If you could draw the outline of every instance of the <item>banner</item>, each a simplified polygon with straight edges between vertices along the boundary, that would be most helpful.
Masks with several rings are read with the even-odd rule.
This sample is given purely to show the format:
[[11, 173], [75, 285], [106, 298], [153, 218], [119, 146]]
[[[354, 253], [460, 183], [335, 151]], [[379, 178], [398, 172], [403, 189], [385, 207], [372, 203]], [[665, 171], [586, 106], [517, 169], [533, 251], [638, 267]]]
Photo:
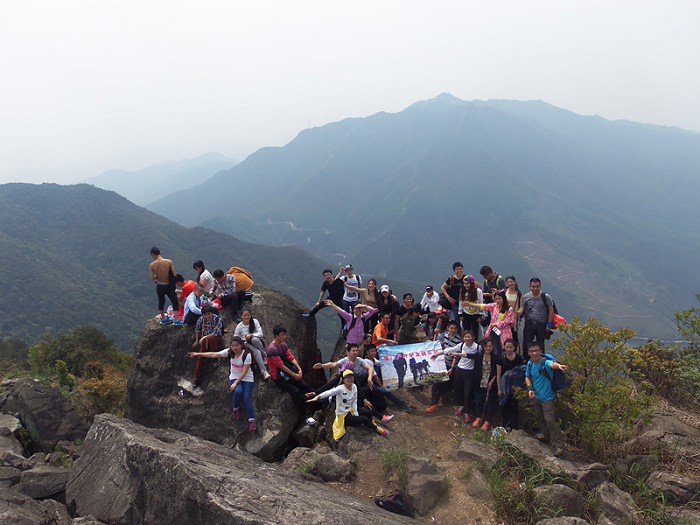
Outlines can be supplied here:
[[381, 363], [381, 370], [383, 383], [386, 389], [404, 388], [447, 380], [447, 372], [444, 359], [441, 355], [436, 359], [431, 359], [442, 349], [440, 343], [436, 341], [427, 341], [427, 342], [395, 346], [382, 346], [378, 348], [378, 358]]

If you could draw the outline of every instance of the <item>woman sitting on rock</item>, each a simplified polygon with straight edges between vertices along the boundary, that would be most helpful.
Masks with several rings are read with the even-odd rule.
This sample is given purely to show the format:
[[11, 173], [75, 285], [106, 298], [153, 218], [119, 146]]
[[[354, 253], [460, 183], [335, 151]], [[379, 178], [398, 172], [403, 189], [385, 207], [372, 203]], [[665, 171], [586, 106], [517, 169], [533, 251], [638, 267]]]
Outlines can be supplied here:
[[242, 416], [240, 405], [242, 399], [248, 417], [249, 431], [255, 432], [257, 428], [252, 401], [252, 392], [254, 385], [254, 379], [251, 367], [252, 361], [251, 352], [244, 348], [244, 341], [239, 337], [234, 336], [228, 349], [217, 352], [205, 352], [197, 353], [191, 352], [186, 355], [192, 358], [205, 358], [218, 359], [227, 356], [230, 360], [230, 386], [229, 390], [233, 393], [232, 400], [233, 415], [235, 420], [241, 420]]
[[336, 400], [336, 417], [333, 424], [333, 436], [336, 441], [342, 438], [346, 431], [345, 426], [356, 426], [363, 425], [372, 430], [385, 437], [389, 435], [388, 431], [379, 426], [374, 422], [372, 411], [364, 407], [358, 409], [358, 391], [357, 387], [354, 383], [355, 376], [353, 371], [350, 367], [342, 372], [342, 383], [338, 386], [315, 396], [306, 402], [313, 403], [330, 397], [335, 396]]
[[270, 375], [267, 370], [264, 358], [266, 357], [263, 336], [263, 330], [258, 320], [253, 317], [250, 309], [245, 308], [241, 314], [241, 321], [236, 327], [234, 331], [234, 336], [241, 338], [244, 342], [244, 347], [252, 353], [260, 372], [265, 380], [269, 379]]

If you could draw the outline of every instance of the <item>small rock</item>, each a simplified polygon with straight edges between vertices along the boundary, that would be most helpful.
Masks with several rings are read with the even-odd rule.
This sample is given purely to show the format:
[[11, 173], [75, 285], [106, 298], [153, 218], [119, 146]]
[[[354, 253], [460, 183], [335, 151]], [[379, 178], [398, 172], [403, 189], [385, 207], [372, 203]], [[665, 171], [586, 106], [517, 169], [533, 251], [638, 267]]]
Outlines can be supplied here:
[[14, 434], [21, 429], [21, 423], [19, 419], [11, 415], [7, 414], [0, 414], [0, 428], [8, 429], [10, 433]]
[[648, 477], [650, 473], [654, 470], [659, 463], [659, 460], [657, 456], [650, 454], [645, 454], [643, 455], [631, 455], [620, 458], [619, 457], [615, 463], [615, 468], [619, 471], [625, 474], [642, 480]]
[[21, 444], [10, 430], [6, 428], [0, 428], [0, 451], [7, 450], [19, 455], [23, 454], [23, 448]]
[[583, 489], [588, 490], [592, 490], [604, 482], [610, 482], [612, 478], [606, 466], [600, 463], [580, 464], [573, 462], [568, 462], [564, 466], [564, 474], [576, 482]]
[[637, 507], [631, 495], [623, 491], [612, 483], [607, 482], [600, 485], [595, 491], [594, 496], [595, 502], [601, 514], [607, 517], [614, 523], [624, 524], [630, 522], [632, 517], [632, 513], [637, 512]]
[[311, 448], [314, 446], [316, 439], [318, 433], [319, 425], [309, 426], [311, 425], [302, 425], [295, 429], [292, 434], [292, 438], [298, 447], [304, 447]]
[[545, 505], [554, 512], [559, 512], [568, 517], [581, 517], [585, 511], [586, 505], [586, 500], [579, 494], [568, 486], [560, 484], [552, 484], [554, 485], [541, 486], [534, 489], [535, 495], [540, 502]]
[[468, 438], [463, 438], [457, 446], [453, 455], [456, 460], [469, 461], [482, 465], [491, 466], [495, 464], [499, 457], [496, 451], [490, 446], [486, 444], [478, 442]]
[[425, 515], [439, 500], [447, 491], [448, 487], [446, 477], [444, 473], [439, 471], [435, 465], [428, 460], [424, 459], [409, 458], [407, 462], [408, 478], [409, 476], [407, 491], [416, 510], [420, 514]]
[[294, 469], [310, 473], [315, 471], [317, 461], [321, 456], [314, 450], [304, 447], [297, 447], [290, 452], [283, 462], [283, 466], [289, 469]]
[[46, 511], [47, 515], [52, 521], [52, 525], [72, 525], [72, 519], [65, 505], [52, 499], [47, 499], [40, 502]]
[[30, 464], [34, 466], [42, 464], [47, 462], [47, 458], [48, 458], [47, 454], [46, 454], [42, 452], [38, 452], [33, 454], [29, 458], [29, 460]]
[[665, 472], [656, 471], [649, 475], [647, 482], [648, 487], [655, 492], [662, 493], [667, 497], [669, 501], [677, 503], [687, 503], [700, 492], [700, 482], [681, 476]]
[[18, 483], [21, 476], [21, 472], [19, 469], [11, 467], [4, 466], [0, 468], [0, 488], [8, 488]]
[[16, 468], [20, 470], [27, 470], [32, 467], [29, 461], [24, 457], [11, 451], [5, 450], [4, 451], [0, 450], [0, 465], [10, 467]]
[[485, 477], [478, 469], [472, 468], [467, 479], [467, 493], [474, 498], [484, 500], [491, 500], [492, 496], [487, 479]]
[[104, 522], [98, 520], [92, 516], [88, 516], [86, 517], [82, 517], [74, 518], [71, 525], [105, 525]]
[[565, 516], [559, 517], [550, 518], [538, 521], [535, 525], [588, 525], [588, 522], [581, 518], [577, 517], [572, 517]]
[[63, 499], [69, 474], [69, 469], [41, 465], [26, 471], [22, 472], [20, 480], [17, 489], [19, 492], [35, 499], [44, 498], [52, 498]]
[[598, 520], [597, 519], [596, 525], [617, 525], [610, 520], [610, 519], [605, 516], [601, 515]]
[[315, 473], [325, 481], [330, 482], [347, 482], [351, 481], [354, 475], [354, 468], [351, 461], [343, 459], [335, 453], [331, 453], [320, 456], [317, 460], [315, 467]]

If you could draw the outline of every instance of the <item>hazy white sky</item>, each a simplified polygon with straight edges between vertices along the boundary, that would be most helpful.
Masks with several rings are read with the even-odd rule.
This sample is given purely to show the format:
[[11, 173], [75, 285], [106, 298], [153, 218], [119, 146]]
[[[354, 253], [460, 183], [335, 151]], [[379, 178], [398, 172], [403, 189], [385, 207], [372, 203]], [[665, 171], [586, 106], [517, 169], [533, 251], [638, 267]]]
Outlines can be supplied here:
[[463, 99], [540, 99], [582, 114], [593, 114], [700, 130], [700, 59], [700, 1], [607, 0], [603, 1], [386, 1], [190, 1], [24, 0], [0, 6], [0, 181], [73, 182], [112, 168], [135, 169], [168, 159], [190, 158], [214, 150], [239, 159], [261, 147], [287, 144], [302, 128], [381, 111], [397, 112], [416, 101], [449, 92]]

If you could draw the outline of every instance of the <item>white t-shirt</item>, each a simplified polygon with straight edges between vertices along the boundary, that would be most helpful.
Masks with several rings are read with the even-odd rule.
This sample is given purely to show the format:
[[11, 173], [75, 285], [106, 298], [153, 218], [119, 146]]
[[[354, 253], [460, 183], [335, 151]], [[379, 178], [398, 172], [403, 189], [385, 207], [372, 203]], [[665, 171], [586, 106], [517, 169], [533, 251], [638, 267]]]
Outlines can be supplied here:
[[205, 292], [210, 293], [213, 288], [215, 282], [213, 277], [209, 271], [205, 269], [199, 277], [199, 282], [203, 287]]
[[[358, 288], [361, 287], [361, 279], [359, 275], [353, 274], [352, 278], [348, 277], [347, 275], [341, 276], [341, 280], [342, 280], [347, 284]], [[349, 302], [354, 302], [359, 301], [359, 293], [351, 291], [347, 288], [344, 288], [343, 300]]]
[[[445, 349], [445, 352], [456, 353], [473, 353], [475, 358], [476, 357], [479, 346], [476, 342], [473, 342], [471, 346], [467, 346], [463, 342], [458, 345]], [[461, 357], [458, 363], [457, 362], [457, 367], [466, 370], [474, 370], [475, 366], [475, 362], [474, 358], [466, 357]]]
[[[235, 336], [239, 337], [245, 341], [248, 334], [249, 336], [249, 326], [246, 326], [242, 321], [239, 322], [234, 331], [234, 338]], [[254, 330], [253, 335], [257, 337], [262, 339], [263, 333], [261, 326], [257, 319], [253, 318], [252, 320], [254, 323]]]
[[438, 311], [439, 305], [439, 296], [434, 290], [431, 297], [428, 297], [427, 292], [423, 294], [421, 301], [421, 307], [424, 311], [427, 308], [430, 312], [434, 313]]
[[[254, 382], [253, 372], [251, 367], [252, 363], [252, 355], [248, 352], [242, 352], [240, 357], [236, 358], [231, 352], [230, 363], [230, 372], [229, 379], [233, 381], [237, 380], [243, 372], [244, 365], [249, 365], [248, 371], [241, 381], [247, 382]], [[220, 357], [229, 357], [229, 349], [226, 349], [219, 352], [218, 353]], [[245, 354], [245, 361], [243, 357]]]

